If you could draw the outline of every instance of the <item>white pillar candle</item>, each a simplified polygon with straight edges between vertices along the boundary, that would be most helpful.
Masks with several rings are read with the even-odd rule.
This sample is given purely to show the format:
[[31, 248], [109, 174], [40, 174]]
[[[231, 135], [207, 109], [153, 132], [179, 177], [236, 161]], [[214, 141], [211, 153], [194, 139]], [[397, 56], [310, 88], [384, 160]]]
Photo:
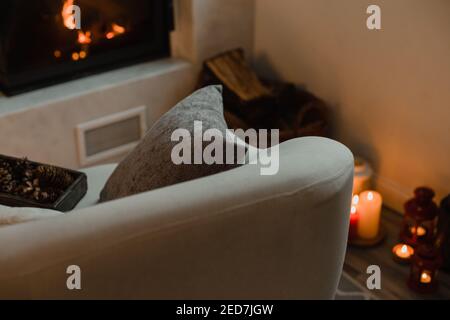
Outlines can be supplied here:
[[381, 211], [382, 205], [382, 198], [380, 194], [374, 191], [366, 191], [360, 194], [358, 206], [359, 219], [358, 224], [358, 237], [365, 239], [373, 239], [377, 236], [379, 231]]

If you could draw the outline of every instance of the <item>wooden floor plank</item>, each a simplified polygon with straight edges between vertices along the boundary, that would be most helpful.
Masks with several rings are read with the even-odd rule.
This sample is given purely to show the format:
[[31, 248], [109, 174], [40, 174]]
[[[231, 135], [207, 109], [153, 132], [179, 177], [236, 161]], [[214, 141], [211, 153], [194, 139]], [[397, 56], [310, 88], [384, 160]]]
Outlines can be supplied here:
[[450, 299], [450, 275], [440, 271], [438, 276], [439, 282], [439, 288], [436, 293], [425, 295], [416, 293], [409, 289], [406, 283], [410, 272], [410, 266], [396, 263], [392, 258], [391, 249], [398, 241], [398, 234], [400, 230], [402, 219], [401, 215], [384, 207], [382, 215], [382, 224], [387, 232], [387, 236], [383, 243], [373, 248], [361, 248], [349, 246], [347, 252], [344, 266], [344, 270], [354, 279], [358, 281], [361, 285], [366, 286], [368, 275], [366, 272], [368, 265], [376, 265], [380, 266], [382, 275], [381, 284], [382, 289], [370, 291], [378, 298], [390, 300], [401, 299]]

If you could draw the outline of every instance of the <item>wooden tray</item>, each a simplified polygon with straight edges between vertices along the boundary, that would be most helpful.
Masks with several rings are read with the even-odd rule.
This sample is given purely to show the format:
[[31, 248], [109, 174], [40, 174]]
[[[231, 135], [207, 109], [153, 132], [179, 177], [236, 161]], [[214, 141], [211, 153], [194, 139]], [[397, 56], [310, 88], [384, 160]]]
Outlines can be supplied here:
[[[74, 177], [74, 181], [56, 201], [52, 203], [42, 203], [15, 195], [4, 193], [0, 191], [0, 205], [3, 205], [13, 207], [34, 207], [54, 210], [62, 212], [66, 212], [72, 210], [84, 196], [86, 193], [88, 188], [87, 183], [87, 177], [84, 173], [64, 168], [53, 166], [64, 170]], [[0, 153], [0, 160], [13, 161], [21, 160], [18, 158], [2, 155]], [[35, 162], [28, 160], [31, 164], [38, 166], [46, 164]]]

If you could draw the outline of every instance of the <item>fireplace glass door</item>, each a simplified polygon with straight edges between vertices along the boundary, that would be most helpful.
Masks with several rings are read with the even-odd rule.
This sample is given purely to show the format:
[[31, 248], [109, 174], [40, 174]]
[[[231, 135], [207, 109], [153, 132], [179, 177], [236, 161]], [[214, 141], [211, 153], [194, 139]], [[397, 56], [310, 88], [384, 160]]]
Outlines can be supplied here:
[[129, 64], [162, 57], [169, 55], [169, 34], [172, 28], [172, 1], [164, 0], [0, 0], [0, 87], [6, 94], [13, 94], [101, 71], [119, 67]]

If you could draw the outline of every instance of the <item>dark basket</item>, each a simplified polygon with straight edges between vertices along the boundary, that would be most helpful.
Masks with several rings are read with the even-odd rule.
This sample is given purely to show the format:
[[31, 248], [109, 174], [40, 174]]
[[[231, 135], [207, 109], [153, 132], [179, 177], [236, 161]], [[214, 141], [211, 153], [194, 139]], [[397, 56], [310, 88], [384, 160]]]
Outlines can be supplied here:
[[[15, 195], [0, 192], [0, 205], [3, 205], [13, 207], [33, 207], [49, 209], [64, 212], [72, 210], [86, 194], [88, 188], [87, 183], [87, 177], [84, 173], [64, 168], [53, 166], [53, 167], [62, 169], [74, 177], [74, 181], [54, 203], [42, 203]], [[0, 160], [5, 160], [10, 162], [20, 160], [19, 158], [2, 155], [0, 153]], [[32, 164], [37, 166], [42, 165], [47, 165], [38, 162], [28, 161]]]

